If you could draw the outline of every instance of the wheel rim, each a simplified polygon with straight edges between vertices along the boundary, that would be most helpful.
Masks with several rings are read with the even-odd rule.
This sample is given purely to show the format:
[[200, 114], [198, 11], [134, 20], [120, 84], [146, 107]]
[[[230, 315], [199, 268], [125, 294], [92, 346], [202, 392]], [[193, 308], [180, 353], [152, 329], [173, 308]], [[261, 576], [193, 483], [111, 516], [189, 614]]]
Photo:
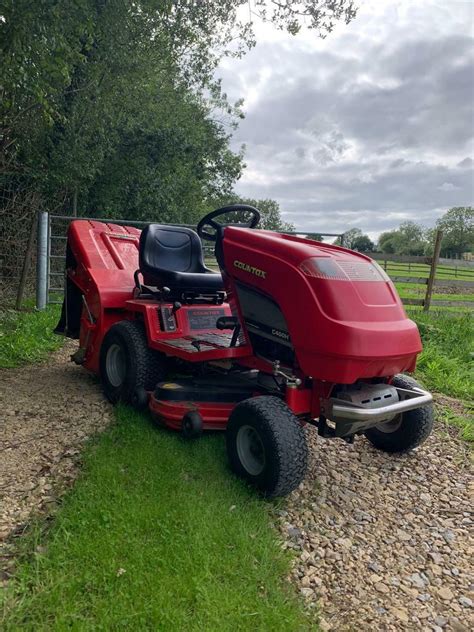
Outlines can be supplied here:
[[258, 433], [253, 427], [246, 425], [240, 428], [237, 435], [236, 444], [238, 456], [241, 463], [247, 472], [253, 476], [258, 476], [264, 469], [266, 463], [264, 446]]
[[109, 347], [107, 351], [106, 360], [106, 371], [108, 380], [113, 387], [119, 387], [124, 381], [126, 373], [126, 361], [124, 352], [121, 346], [115, 343]]
[[402, 423], [402, 413], [397, 416], [389, 421], [381, 423], [376, 425], [376, 429], [383, 433], [390, 434], [398, 430]]

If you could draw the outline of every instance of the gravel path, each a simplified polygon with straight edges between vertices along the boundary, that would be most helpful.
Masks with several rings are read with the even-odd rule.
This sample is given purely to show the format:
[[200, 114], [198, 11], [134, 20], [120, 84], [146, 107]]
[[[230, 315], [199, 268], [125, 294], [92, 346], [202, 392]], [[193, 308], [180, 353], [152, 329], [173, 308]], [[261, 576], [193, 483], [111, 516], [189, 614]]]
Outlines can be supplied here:
[[411, 454], [399, 457], [377, 452], [364, 438], [357, 438], [353, 445], [318, 438], [314, 429], [309, 428], [308, 435], [312, 455], [309, 474], [299, 490], [292, 495], [286, 508], [280, 511], [280, 528], [288, 547], [298, 552], [293, 575], [310, 608], [319, 605], [322, 616], [322, 629], [342, 631], [377, 630], [467, 631], [474, 629], [473, 605], [474, 599], [472, 504], [474, 485], [467, 446], [457, 438], [451, 429], [439, 428], [425, 444]]
[[[474, 548], [471, 505], [467, 497], [474, 494], [474, 482], [466, 445], [453, 432], [440, 427], [424, 446], [408, 456], [394, 457], [376, 451], [361, 437], [352, 445], [317, 438], [313, 428], [307, 432], [312, 454], [308, 476], [300, 489], [284, 502], [279, 512], [279, 524], [286, 546], [297, 550], [297, 556], [292, 575], [310, 607], [320, 606], [322, 629], [339, 631], [380, 630], [465, 631], [474, 629], [473, 609], [474, 578], [471, 573]], [[67, 343], [47, 363], [0, 372], [0, 552], [0, 571], [6, 581], [14, 566], [10, 535], [20, 535], [31, 514], [55, 504], [56, 492], [73, 480], [77, 472], [77, 456], [84, 441], [91, 435], [105, 428], [111, 422], [111, 411], [95, 378], [68, 361], [75, 344]], [[450, 404], [444, 397], [443, 405]]]
[[10, 556], [11, 546], [6, 540], [11, 535], [20, 534], [31, 515], [43, 509], [50, 510], [55, 503], [56, 492], [73, 480], [77, 472], [77, 456], [84, 441], [91, 435], [105, 428], [111, 420], [110, 407], [103, 397], [98, 380], [69, 361], [70, 354], [75, 351], [78, 344], [68, 340], [63, 348], [52, 355], [48, 362], [38, 365], [32, 365], [12, 370], [0, 370], [0, 572], [3, 579], [7, 579], [14, 563]]

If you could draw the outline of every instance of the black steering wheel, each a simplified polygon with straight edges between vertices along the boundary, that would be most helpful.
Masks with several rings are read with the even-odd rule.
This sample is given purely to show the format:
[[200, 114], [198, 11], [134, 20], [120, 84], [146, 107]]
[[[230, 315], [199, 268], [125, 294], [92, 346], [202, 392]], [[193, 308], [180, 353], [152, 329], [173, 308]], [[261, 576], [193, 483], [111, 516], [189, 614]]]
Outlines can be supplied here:
[[[197, 226], [197, 233], [201, 238], [209, 241], [216, 242], [222, 235], [223, 229], [226, 225], [214, 221], [216, 217], [237, 211], [246, 211], [252, 214], [251, 219], [247, 222], [229, 224], [236, 226], [246, 228], [255, 228], [259, 223], [261, 216], [259, 211], [254, 207], [244, 204], [235, 204], [219, 208], [209, 213], [200, 220]], [[206, 225], [214, 229], [213, 234], [205, 230]]]

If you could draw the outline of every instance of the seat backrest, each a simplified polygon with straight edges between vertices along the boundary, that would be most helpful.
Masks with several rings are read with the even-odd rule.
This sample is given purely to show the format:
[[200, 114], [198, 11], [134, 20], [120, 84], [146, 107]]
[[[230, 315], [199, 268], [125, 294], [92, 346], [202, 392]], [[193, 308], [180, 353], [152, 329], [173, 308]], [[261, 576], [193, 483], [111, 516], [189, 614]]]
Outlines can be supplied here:
[[193, 230], [183, 227], [177, 227], [155, 224], [150, 224], [142, 230], [139, 246], [139, 262], [140, 270], [144, 273], [155, 273], [161, 270], [192, 273], [205, 271], [201, 242], [198, 236]]

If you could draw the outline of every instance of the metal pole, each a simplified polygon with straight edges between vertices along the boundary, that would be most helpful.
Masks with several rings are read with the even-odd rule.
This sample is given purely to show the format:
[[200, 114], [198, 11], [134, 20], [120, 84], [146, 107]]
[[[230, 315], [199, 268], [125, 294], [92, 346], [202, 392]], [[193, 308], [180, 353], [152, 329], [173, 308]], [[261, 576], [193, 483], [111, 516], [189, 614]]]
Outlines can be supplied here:
[[36, 291], [36, 308], [43, 311], [46, 307], [47, 301], [48, 267], [48, 212], [40, 212], [38, 216], [37, 258]]

